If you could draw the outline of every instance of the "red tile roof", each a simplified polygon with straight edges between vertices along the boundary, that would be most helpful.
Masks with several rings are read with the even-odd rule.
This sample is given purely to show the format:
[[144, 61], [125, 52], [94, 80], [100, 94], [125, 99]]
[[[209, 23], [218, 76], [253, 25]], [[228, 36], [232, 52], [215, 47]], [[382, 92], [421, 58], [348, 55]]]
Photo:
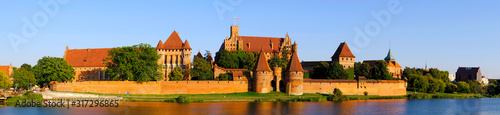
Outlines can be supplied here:
[[338, 47], [336, 51], [332, 57], [351, 57], [355, 58], [355, 57], [350, 50], [348, 46], [344, 41], [343, 43], [341, 43]]
[[10, 76], [9, 73], [10, 73], [9, 68], [10, 70], [10, 66], [0, 66], [0, 71], [6, 72], [4, 73], [8, 76]]
[[261, 49], [258, 61], [256, 66], [255, 71], [271, 71], [270, 67], [269, 69], [269, 64], [268, 64], [264, 51], [263, 53], [263, 49], [262, 51]]
[[279, 53], [280, 51], [280, 47], [283, 41], [283, 38], [271, 37], [264, 37], [246, 36], [239, 36], [239, 38], [243, 40], [243, 51], [254, 52], [258, 52], [262, 49], [266, 52]]
[[363, 61], [363, 63], [367, 63], [368, 64], [372, 67], [375, 65], [376, 61], [385, 61], [386, 62], [388, 67], [396, 67], [401, 68], [401, 66], [395, 61], [381, 60], [367, 60]]
[[294, 51], [293, 53], [290, 61], [286, 71], [298, 71], [302, 72], [304, 71], [301, 64], [297, 54], [297, 51]]
[[161, 41], [161, 39], [156, 48], [157, 49], [191, 49], [191, 48], [187, 40], [186, 39], [184, 44], [179, 36], [178, 32], [174, 31], [173, 31], [171, 35], [169, 37], [165, 42], [165, 43], [162, 44]]
[[108, 57], [108, 51], [112, 49], [113, 48], [100, 48], [96, 49], [75, 49], [67, 50], [67, 51], [65, 55], [65, 59], [68, 63], [74, 67], [104, 67], [107, 65], [104, 63], [108, 62], [112, 62], [110, 61], [105, 61], [106, 57]]
[[183, 43], [178, 34], [176, 31], [173, 31], [171, 35], [169, 37], [165, 42], [164, 45], [164, 49], [182, 49]]
[[157, 49], [163, 49], [164, 47], [163, 42], [160, 40], [156, 48]]
[[199, 51], [196, 56], [197, 57], [202, 58], [203, 60], [203, 56], [200, 51]]
[[183, 49], [191, 49], [188, 41], [186, 39], [183, 45]]

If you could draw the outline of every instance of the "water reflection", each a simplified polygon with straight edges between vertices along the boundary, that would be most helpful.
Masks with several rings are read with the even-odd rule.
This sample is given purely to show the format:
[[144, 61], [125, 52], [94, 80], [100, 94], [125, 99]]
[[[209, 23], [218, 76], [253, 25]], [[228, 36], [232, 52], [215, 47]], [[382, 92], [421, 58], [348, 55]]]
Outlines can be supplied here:
[[273, 114], [277, 115], [288, 114], [369, 114], [421, 114], [425, 115], [430, 114], [493, 114], [500, 113], [500, 99], [440, 99], [412, 100], [401, 99], [399, 100], [365, 100], [334, 102], [228, 102], [206, 103], [195, 103], [185, 104], [158, 102], [124, 102], [120, 103], [119, 107], [82, 107], [78, 108], [74, 107], [68, 108], [50, 108], [28, 107], [24, 108], [8, 106], [0, 107], [1, 114], [12, 114], [16, 115], [21, 114], [82, 114], [88, 115], [89, 113], [93, 115], [108, 114], [179, 114], [183, 115], [200, 114], [249, 114], [264, 115]]

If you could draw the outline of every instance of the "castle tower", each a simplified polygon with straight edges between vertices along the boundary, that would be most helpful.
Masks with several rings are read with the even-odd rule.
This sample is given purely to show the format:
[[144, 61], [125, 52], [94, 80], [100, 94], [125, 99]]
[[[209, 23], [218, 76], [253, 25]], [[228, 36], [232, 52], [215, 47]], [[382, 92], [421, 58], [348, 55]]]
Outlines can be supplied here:
[[343, 66], [345, 70], [346, 69], [352, 67], [354, 67], [355, 57], [350, 50], [346, 42], [344, 42], [340, 44], [337, 49], [333, 56], [330, 58], [332, 58], [332, 62], [337, 62]]
[[256, 67], [254, 71], [254, 84], [253, 82], [254, 87], [253, 87], [255, 92], [258, 93], [268, 93], [272, 90], [271, 86], [271, 82], [273, 77], [273, 73], [269, 67], [265, 54], [263, 51], [263, 49], [261, 49]]
[[294, 41], [292, 56], [286, 70], [285, 69], [286, 75], [286, 79], [287, 83], [286, 88], [286, 93], [292, 95], [302, 95], [303, 93], [303, 69], [297, 54], [297, 45]]
[[275, 87], [275, 91], [280, 92], [280, 82], [282, 79], [282, 68], [280, 67], [273, 67], [273, 77], [275, 86], [273, 87]]

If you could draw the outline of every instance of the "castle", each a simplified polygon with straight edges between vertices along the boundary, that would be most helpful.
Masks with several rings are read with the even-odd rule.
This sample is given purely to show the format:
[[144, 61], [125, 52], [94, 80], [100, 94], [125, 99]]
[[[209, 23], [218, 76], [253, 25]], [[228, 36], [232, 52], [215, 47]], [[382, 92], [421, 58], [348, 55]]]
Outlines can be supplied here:
[[[297, 54], [298, 48], [296, 43], [291, 44], [291, 41], [287, 33], [286, 38], [260, 37], [238, 36], [238, 26], [231, 25], [231, 38], [226, 38], [220, 50], [236, 51], [240, 49], [244, 51], [253, 52], [260, 52], [254, 69], [250, 70], [244, 69], [229, 69], [218, 67], [214, 64], [214, 80], [221, 73], [233, 72], [233, 81], [191, 80], [188, 77], [181, 81], [169, 81], [167, 76], [169, 71], [175, 67], [181, 67], [186, 71], [190, 68], [191, 54], [191, 49], [187, 40], [183, 43], [176, 31], [172, 33], [165, 43], [160, 40], [156, 48], [158, 53], [161, 57], [157, 64], [161, 64], [167, 68], [160, 71], [164, 72], [166, 80], [160, 81], [153, 81], [142, 83], [136, 83], [132, 81], [111, 81], [102, 70], [106, 69], [104, 64], [106, 60], [108, 48], [100, 49], [78, 49], [70, 50], [66, 47], [64, 58], [69, 64], [74, 66], [76, 72], [75, 81], [79, 82], [65, 83], [55, 83], [51, 84], [50, 89], [58, 91], [67, 91], [122, 94], [126, 93], [133, 94], [203, 94], [224, 93], [247, 92], [251, 91], [259, 93], [268, 93], [272, 91], [286, 92], [291, 95], [301, 95], [304, 93], [315, 93], [332, 94], [334, 89], [338, 88], [347, 95], [363, 95], [365, 92], [371, 95], [406, 95], [406, 82], [401, 80], [367, 80], [363, 78], [358, 78], [354, 80], [305, 79], [304, 78], [304, 70]], [[355, 57], [350, 51], [346, 43], [341, 43], [335, 54], [332, 56], [332, 60], [340, 63], [346, 68], [353, 67]], [[275, 56], [280, 56], [283, 51], [289, 52], [289, 60], [287, 68], [283, 71], [281, 67], [270, 67], [267, 60]], [[202, 53], [198, 53], [200, 57]]]

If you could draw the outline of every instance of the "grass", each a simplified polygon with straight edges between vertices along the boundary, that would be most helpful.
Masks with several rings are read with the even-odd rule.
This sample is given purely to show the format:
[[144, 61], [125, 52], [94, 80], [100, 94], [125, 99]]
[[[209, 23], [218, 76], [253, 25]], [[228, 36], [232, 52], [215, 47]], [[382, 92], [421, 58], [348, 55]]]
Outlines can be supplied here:
[[39, 101], [39, 102], [43, 101], [43, 96], [40, 94], [33, 93], [32, 91], [29, 91], [24, 94], [20, 96], [11, 97], [7, 98], [7, 101], [6, 99], [5, 104], [12, 106], [10, 105], [16, 105], [17, 102], [20, 101], [18, 102], [27, 101], [31, 101], [31, 100], [35, 102]]

